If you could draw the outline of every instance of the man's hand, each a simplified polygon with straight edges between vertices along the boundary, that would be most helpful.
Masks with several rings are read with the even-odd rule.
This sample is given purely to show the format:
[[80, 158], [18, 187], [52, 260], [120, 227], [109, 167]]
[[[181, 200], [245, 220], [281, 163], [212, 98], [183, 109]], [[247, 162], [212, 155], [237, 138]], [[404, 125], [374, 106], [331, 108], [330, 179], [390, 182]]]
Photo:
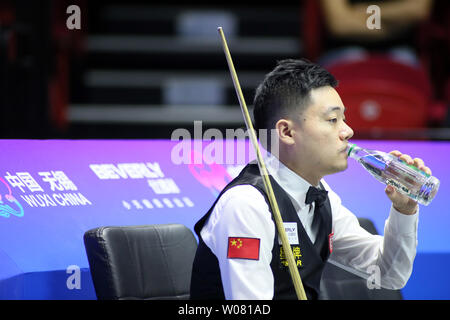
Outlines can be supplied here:
[[[385, 189], [386, 194], [392, 202], [395, 209], [401, 213], [408, 215], [416, 214], [418, 206], [417, 202], [406, 196], [396, 191], [394, 187], [388, 185]], [[393, 155], [404, 161], [408, 164], [414, 166], [430, 175], [432, 174], [430, 168], [426, 167], [423, 160], [419, 158], [412, 159], [409, 155], [403, 154], [399, 150], [394, 150], [389, 153]]]

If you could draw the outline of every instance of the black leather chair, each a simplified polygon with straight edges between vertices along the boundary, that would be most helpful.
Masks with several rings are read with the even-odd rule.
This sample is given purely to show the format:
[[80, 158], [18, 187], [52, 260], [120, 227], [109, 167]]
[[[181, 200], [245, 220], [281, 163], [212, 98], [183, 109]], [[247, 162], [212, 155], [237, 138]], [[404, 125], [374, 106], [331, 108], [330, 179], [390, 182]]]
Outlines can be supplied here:
[[96, 295], [99, 300], [154, 299], [189, 299], [190, 281], [193, 261], [197, 246], [197, 241], [190, 229], [180, 224], [166, 224], [161, 225], [124, 226], [118, 227], [100, 227], [87, 231], [84, 235], [84, 242]]
[[[325, 267], [322, 277], [320, 299], [327, 300], [400, 300], [404, 299], [400, 290], [390, 290], [382, 288], [378, 289], [369, 289], [367, 285], [367, 280], [362, 278], [339, 267], [328, 262]], [[360, 225], [365, 229], [372, 234], [378, 234], [378, 233], [372, 221], [365, 218], [358, 218]]]

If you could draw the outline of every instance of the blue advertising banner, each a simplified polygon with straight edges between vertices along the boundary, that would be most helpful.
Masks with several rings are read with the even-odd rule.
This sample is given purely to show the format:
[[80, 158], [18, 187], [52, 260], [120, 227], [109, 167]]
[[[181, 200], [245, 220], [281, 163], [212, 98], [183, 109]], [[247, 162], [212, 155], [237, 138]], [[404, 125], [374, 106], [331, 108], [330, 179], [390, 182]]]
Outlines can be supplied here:
[[[0, 146], [3, 155], [0, 159], [0, 299], [96, 299], [83, 242], [83, 235], [87, 230], [101, 226], [111, 226], [180, 223], [192, 229], [195, 223], [210, 207], [220, 191], [255, 154], [247, 140], [183, 141], [157, 140], [0, 140]], [[429, 206], [420, 208], [418, 253], [412, 276], [403, 293], [406, 299], [450, 299], [450, 278], [445, 271], [450, 262], [450, 243], [445, 235], [450, 228], [447, 200], [450, 193], [446, 180], [450, 175], [449, 168], [441, 160], [450, 154], [450, 144], [432, 142], [352, 141], [363, 147], [386, 151], [395, 149], [423, 159], [441, 181], [441, 187], [435, 199]], [[384, 187], [353, 160], [349, 160], [349, 167], [346, 171], [324, 178], [340, 196], [344, 204], [358, 216], [371, 218], [381, 235], [391, 204], [383, 192]]]

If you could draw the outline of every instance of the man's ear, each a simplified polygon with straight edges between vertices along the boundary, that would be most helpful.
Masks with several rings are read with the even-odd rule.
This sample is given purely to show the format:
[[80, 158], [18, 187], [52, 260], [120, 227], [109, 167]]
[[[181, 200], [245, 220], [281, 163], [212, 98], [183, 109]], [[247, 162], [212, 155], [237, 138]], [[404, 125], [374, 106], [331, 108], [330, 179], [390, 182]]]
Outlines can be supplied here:
[[276, 122], [275, 127], [278, 131], [279, 139], [281, 144], [282, 143], [288, 145], [293, 145], [295, 142], [293, 135], [294, 133], [294, 124], [292, 120], [286, 119], [281, 119]]

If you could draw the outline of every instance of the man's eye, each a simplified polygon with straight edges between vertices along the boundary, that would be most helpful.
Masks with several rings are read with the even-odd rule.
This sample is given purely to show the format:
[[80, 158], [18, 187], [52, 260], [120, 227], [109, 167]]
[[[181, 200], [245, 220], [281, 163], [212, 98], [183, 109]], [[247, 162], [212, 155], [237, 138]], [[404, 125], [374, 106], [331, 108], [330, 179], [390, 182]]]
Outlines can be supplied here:
[[332, 123], [337, 123], [337, 118], [332, 118], [334, 119], [327, 120]]

